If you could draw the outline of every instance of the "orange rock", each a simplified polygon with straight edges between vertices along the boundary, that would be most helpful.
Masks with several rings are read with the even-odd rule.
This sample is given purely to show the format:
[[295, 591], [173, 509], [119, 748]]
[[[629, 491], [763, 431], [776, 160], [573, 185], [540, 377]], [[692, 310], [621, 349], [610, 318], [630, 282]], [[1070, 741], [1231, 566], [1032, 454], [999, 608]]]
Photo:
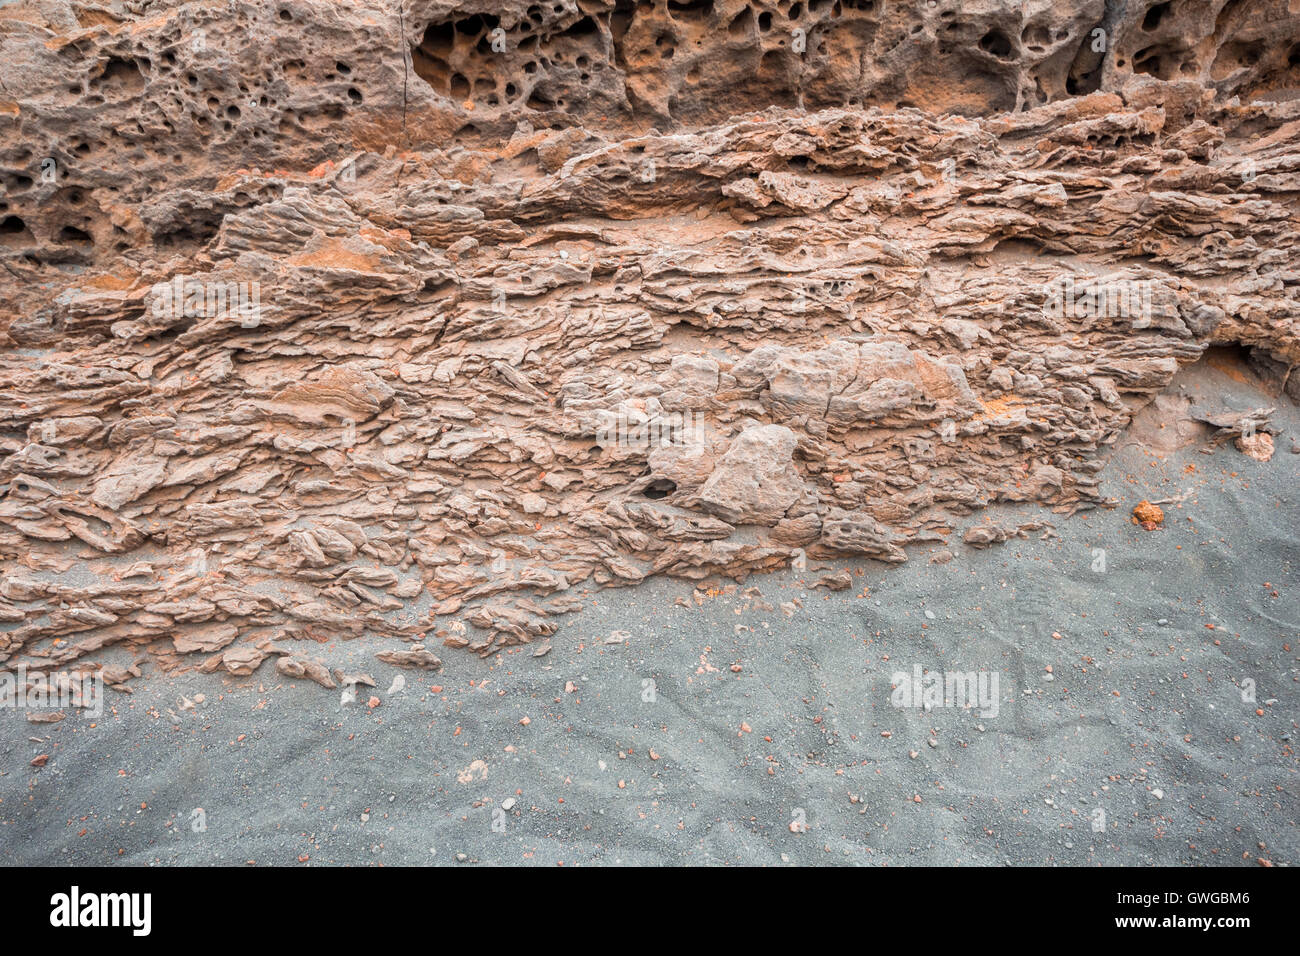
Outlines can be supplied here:
[[1256, 461], [1265, 462], [1270, 460], [1275, 450], [1273, 438], [1267, 433], [1259, 432], [1254, 434], [1237, 438], [1234, 443], [1239, 450]]
[[1164, 520], [1164, 512], [1158, 507], [1145, 499], [1133, 508], [1133, 521], [1145, 530], [1150, 531], [1156, 530]]

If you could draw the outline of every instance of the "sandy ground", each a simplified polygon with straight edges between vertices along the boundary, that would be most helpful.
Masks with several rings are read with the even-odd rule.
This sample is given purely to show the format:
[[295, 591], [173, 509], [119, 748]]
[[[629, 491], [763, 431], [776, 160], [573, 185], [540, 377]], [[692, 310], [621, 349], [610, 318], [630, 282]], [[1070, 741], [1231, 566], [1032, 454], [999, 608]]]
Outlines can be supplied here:
[[[546, 657], [525, 649], [483, 660], [448, 648], [441, 673], [399, 670], [374, 660], [375, 645], [363, 639], [320, 649], [327, 661], [373, 675], [377, 708], [308, 682], [283, 680], [268, 664], [253, 678], [148, 673], [96, 720], [74, 712], [57, 725], [28, 723], [23, 710], [0, 711], [0, 860], [7, 864], [666, 864], [870, 864], [1255, 865], [1259, 857], [1285, 865], [1300, 859], [1300, 781], [1294, 747], [1298, 695], [1300, 458], [1300, 417], [1294, 405], [1215, 370], [1177, 380], [1210, 407], [1276, 404], [1277, 454], [1260, 465], [1226, 444], [1205, 455], [1205, 441], [1159, 457], [1136, 443], [1118, 449], [1102, 477], [1119, 508], [1068, 518], [1029, 507], [990, 516], [1004, 525], [1049, 520], [1059, 537], [1016, 539], [980, 552], [951, 537], [952, 563], [929, 562], [944, 547], [914, 548], [903, 567], [850, 562], [855, 584], [838, 594], [808, 587], [827, 571], [816, 569], [755, 578], [695, 605], [690, 582], [657, 580], [636, 589], [595, 593], [588, 609], [566, 618]], [[996, 708], [894, 707], [891, 676], [917, 667], [937, 672], [984, 671], [999, 677]], [[1143, 531], [1128, 520], [1133, 503], [1187, 494], [1156, 532]], [[201, 694], [206, 700], [189, 711], [177, 702]]]

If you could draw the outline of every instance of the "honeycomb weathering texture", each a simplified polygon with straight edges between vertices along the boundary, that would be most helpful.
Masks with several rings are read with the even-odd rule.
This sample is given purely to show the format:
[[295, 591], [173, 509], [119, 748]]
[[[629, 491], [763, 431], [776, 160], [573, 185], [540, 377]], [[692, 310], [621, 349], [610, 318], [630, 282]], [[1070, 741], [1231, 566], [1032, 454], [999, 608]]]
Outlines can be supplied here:
[[[1295, 221], [1300, 169], [1300, 11], [1284, 0], [1167, 3], [837, 0], [770, 4], [715, 0], [519, 4], [32, 2], [0, 5], [0, 300], [4, 345], [0, 376], [0, 662], [52, 670], [109, 647], [246, 674], [275, 654], [282, 673], [331, 680], [300, 642], [376, 634], [388, 662], [437, 667], [426, 640], [492, 651], [548, 637], [590, 589], [665, 574], [701, 581], [838, 556], [905, 562], [910, 543], [988, 544], [1016, 532], [981, 520], [987, 505], [1031, 500], [1065, 512], [1100, 505], [1098, 450], [1118, 440], [1135, 411], [1213, 345], [1244, 347], [1292, 398], [1300, 393]], [[131, 677], [130, 656], [105, 665], [110, 683]]]

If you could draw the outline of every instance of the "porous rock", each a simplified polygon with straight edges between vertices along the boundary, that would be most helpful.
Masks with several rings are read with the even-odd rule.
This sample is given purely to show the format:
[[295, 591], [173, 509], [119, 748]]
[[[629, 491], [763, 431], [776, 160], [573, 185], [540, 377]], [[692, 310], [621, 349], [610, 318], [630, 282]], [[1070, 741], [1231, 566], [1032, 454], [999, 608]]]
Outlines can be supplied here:
[[[482, 654], [550, 637], [587, 588], [633, 585], [656, 573], [700, 581], [781, 567], [807, 556], [902, 561], [911, 542], [943, 542], [986, 505], [1030, 501], [1064, 512], [1100, 506], [1099, 456], [1181, 368], [1217, 345], [1244, 347], [1295, 396], [1300, 333], [1294, 299], [1300, 160], [1300, 12], [1286, 0], [1113, 3], [1106, 0], [681, 0], [500, 0], [235, 0], [220, 4], [166, 0], [16, 0], [0, 8], [0, 664], [54, 668], [112, 646], [243, 676], [274, 651], [280, 675], [336, 683], [301, 643], [367, 636], [397, 665], [436, 666], [409, 643], [433, 639]], [[1222, 423], [1267, 468], [1266, 417]], [[988, 528], [967, 537], [980, 546], [1012, 535]]]

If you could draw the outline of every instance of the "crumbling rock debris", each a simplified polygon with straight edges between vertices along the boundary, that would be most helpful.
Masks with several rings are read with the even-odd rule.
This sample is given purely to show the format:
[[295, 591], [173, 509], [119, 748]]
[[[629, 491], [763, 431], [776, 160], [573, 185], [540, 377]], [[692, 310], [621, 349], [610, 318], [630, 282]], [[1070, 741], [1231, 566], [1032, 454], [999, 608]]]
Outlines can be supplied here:
[[385, 663], [407, 668], [437, 669], [441, 667], [441, 660], [426, 649], [413, 649], [403, 651], [381, 651], [376, 654], [377, 659]]
[[334, 679], [341, 685], [348, 686], [364, 685], [372, 688], [378, 686], [370, 675], [362, 673], [348, 673], [336, 668], [331, 672]]
[[823, 587], [832, 591], [840, 591], [845, 590], [852, 586], [853, 581], [851, 571], [843, 570], [822, 576], [812, 587], [817, 588]]
[[[548, 650], [558, 617], [582, 607], [582, 591], [663, 574], [700, 582], [837, 557], [905, 562], [909, 543], [940, 544], [987, 505], [1033, 501], [1063, 513], [1099, 506], [1100, 454], [1178, 371], [1216, 344], [1249, 348], [1297, 397], [1296, 196], [1300, 194], [1300, 13], [1284, 0], [1118, 4], [1103, 0], [882, 3], [865, 0], [568, 0], [546, 5], [466, 0], [203, 2], [19, 0], [0, 9], [0, 665], [51, 670], [116, 646], [158, 663], [246, 675], [274, 654], [280, 675], [348, 686], [373, 680], [329, 671], [300, 648], [365, 635], [394, 644], [379, 659], [402, 666], [436, 666], [431, 652], [401, 647], [432, 638], [485, 655], [516, 643]], [[1223, 423], [1247, 454], [1264, 456], [1266, 416]], [[965, 539], [977, 547], [1022, 531], [976, 524]], [[111, 687], [139, 674], [139, 666], [102, 669]]]
[[246, 676], [252, 674], [268, 655], [266, 651], [245, 645], [226, 650], [221, 657], [221, 662], [225, 669], [234, 675]]
[[1271, 459], [1274, 452], [1274, 441], [1270, 434], [1263, 432], [1259, 432], [1234, 439], [1234, 443], [1237, 448], [1248, 456], [1259, 462], [1267, 462]]
[[976, 548], [983, 548], [1015, 538], [1027, 538], [1030, 532], [1044, 530], [1044, 538], [1053, 535], [1055, 531], [1049, 522], [1031, 521], [1015, 526], [1005, 526], [993, 524], [984, 524], [971, 527], [963, 536], [964, 543]]
[[1212, 444], [1218, 444], [1231, 439], [1237, 449], [1256, 461], [1267, 462], [1271, 459], [1274, 451], [1274, 440], [1269, 431], [1269, 416], [1275, 411], [1274, 407], [1255, 409], [1246, 413], [1227, 411], [1216, 413], [1193, 412], [1196, 419], [1217, 429], [1211, 439]]
[[328, 689], [333, 689], [338, 686], [331, 676], [327, 667], [320, 661], [288, 655], [278, 657], [276, 664], [276, 670], [286, 677], [295, 678], [305, 677]]
[[1158, 506], [1148, 501], [1144, 500], [1133, 508], [1132, 514], [1133, 523], [1148, 531], [1156, 530], [1164, 520], [1163, 510]]

